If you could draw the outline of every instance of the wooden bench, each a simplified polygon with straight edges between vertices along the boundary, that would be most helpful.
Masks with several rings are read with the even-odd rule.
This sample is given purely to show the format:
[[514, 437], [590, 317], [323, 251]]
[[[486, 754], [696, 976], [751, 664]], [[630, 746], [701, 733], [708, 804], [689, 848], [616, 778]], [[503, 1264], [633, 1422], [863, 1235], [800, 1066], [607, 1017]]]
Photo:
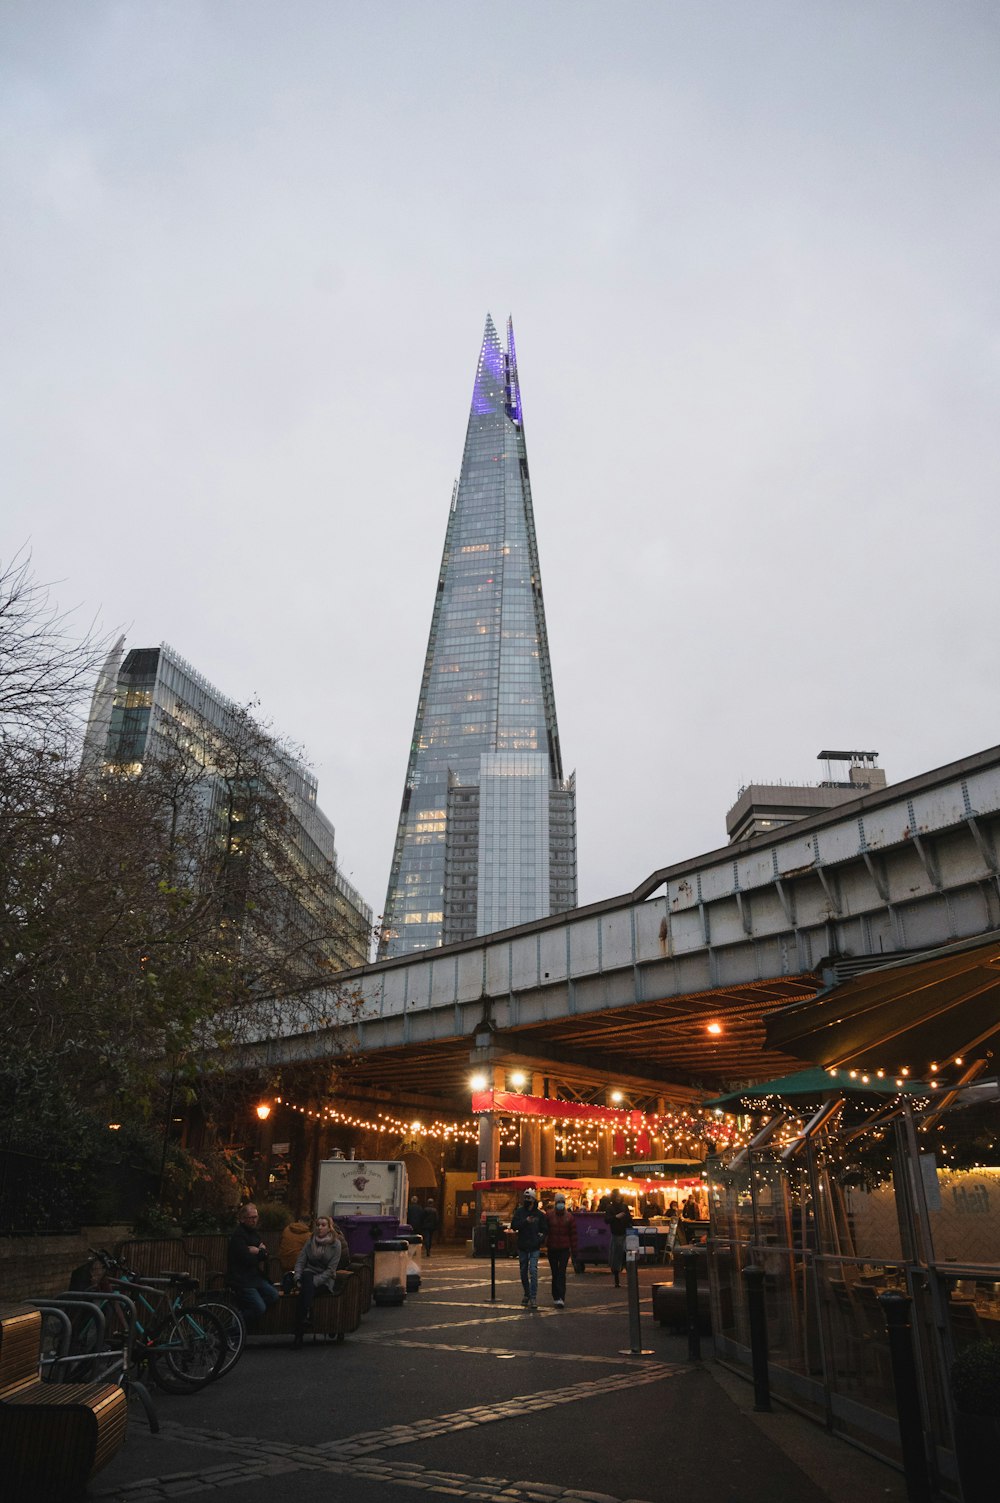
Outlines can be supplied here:
[[5, 1497], [64, 1503], [83, 1498], [89, 1480], [113, 1459], [124, 1443], [127, 1419], [127, 1397], [120, 1387], [103, 1383], [43, 1384], [38, 1377], [42, 1321], [41, 1311], [25, 1305], [4, 1305], [0, 1309], [0, 1489]]
[[292, 1335], [298, 1345], [305, 1334], [315, 1339], [321, 1337], [340, 1342], [360, 1325], [361, 1313], [360, 1306], [361, 1280], [352, 1270], [338, 1270], [335, 1276], [336, 1284], [333, 1292], [317, 1294], [312, 1307], [312, 1321], [301, 1331], [297, 1321], [298, 1294], [283, 1294], [259, 1317], [247, 1316], [248, 1338]]

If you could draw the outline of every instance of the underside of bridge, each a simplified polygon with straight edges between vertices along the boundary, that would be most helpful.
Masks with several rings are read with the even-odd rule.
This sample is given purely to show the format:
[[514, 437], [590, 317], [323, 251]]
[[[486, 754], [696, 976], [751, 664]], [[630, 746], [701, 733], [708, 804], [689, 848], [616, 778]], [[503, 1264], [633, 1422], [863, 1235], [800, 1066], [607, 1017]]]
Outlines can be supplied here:
[[522, 1070], [547, 1079], [547, 1093], [569, 1099], [593, 1100], [613, 1086], [623, 1091], [633, 1106], [642, 1107], [661, 1099], [693, 1103], [734, 1083], [762, 1079], [798, 1067], [793, 1057], [765, 1045], [764, 1017], [776, 1008], [816, 995], [817, 977], [804, 974], [701, 992], [502, 1030], [493, 1030], [487, 1022], [471, 1036], [428, 1041], [361, 1053], [349, 1052], [337, 1059], [338, 1088], [356, 1097], [369, 1096], [447, 1112], [468, 1113], [471, 1073], [485, 1066]]

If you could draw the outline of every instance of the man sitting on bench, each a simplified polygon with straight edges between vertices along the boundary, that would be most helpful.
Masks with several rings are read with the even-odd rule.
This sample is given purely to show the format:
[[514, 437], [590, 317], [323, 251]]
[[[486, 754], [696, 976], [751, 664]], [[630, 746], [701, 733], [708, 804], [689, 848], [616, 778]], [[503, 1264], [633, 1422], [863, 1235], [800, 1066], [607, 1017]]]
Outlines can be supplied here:
[[254, 1203], [247, 1203], [239, 1210], [237, 1227], [229, 1239], [227, 1261], [227, 1280], [234, 1293], [241, 1308], [248, 1316], [256, 1318], [263, 1316], [268, 1308], [278, 1300], [279, 1292], [265, 1276], [263, 1270], [267, 1249], [259, 1233], [259, 1214]]

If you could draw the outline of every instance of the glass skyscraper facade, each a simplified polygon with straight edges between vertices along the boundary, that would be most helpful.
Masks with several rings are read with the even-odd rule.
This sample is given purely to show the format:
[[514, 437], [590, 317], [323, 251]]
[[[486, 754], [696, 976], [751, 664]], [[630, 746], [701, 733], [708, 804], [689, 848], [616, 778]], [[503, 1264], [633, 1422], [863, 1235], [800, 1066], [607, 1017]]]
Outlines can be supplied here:
[[538, 918], [576, 906], [575, 780], [564, 777], [555, 709], [512, 324], [508, 321], [506, 347], [488, 317], [475, 379], [460, 477], [453, 495], [437, 586], [383, 920], [379, 958], [407, 954]]
[[[84, 746], [83, 766], [100, 775], [142, 776], [144, 764], [176, 756], [179, 747], [202, 775], [188, 777], [185, 817], [219, 829], [221, 836], [233, 838], [226, 826], [226, 812], [231, 804], [231, 778], [225, 767], [226, 749], [237, 742], [242, 712], [169, 645], [129, 650], [122, 658], [124, 638], [119, 638], [107, 657], [93, 696]], [[314, 948], [322, 949], [331, 970], [361, 966], [368, 960], [372, 928], [372, 910], [340, 870], [334, 828], [317, 804], [318, 784], [314, 775], [264, 732], [259, 739], [273, 786], [279, 790], [283, 813], [281, 837], [290, 866], [308, 875], [284, 901], [286, 928], [308, 937]]]

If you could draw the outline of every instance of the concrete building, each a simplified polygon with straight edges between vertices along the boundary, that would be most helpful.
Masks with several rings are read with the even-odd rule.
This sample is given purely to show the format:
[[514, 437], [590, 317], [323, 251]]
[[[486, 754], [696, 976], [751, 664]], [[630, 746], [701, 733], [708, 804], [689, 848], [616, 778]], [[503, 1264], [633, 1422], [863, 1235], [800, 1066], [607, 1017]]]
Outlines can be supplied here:
[[[760, 834], [769, 834], [786, 824], [833, 808], [861, 795], [887, 786], [885, 772], [877, 766], [878, 752], [823, 750], [816, 759], [827, 763], [827, 779], [814, 785], [774, 784], [752, 783], [741, 788], [736, 801], [726, 816], [726, 828], [730, 843], [736, 843]], [[836, 779], [831, 776], [833, 764], [848, 765], [847, 779]]]

